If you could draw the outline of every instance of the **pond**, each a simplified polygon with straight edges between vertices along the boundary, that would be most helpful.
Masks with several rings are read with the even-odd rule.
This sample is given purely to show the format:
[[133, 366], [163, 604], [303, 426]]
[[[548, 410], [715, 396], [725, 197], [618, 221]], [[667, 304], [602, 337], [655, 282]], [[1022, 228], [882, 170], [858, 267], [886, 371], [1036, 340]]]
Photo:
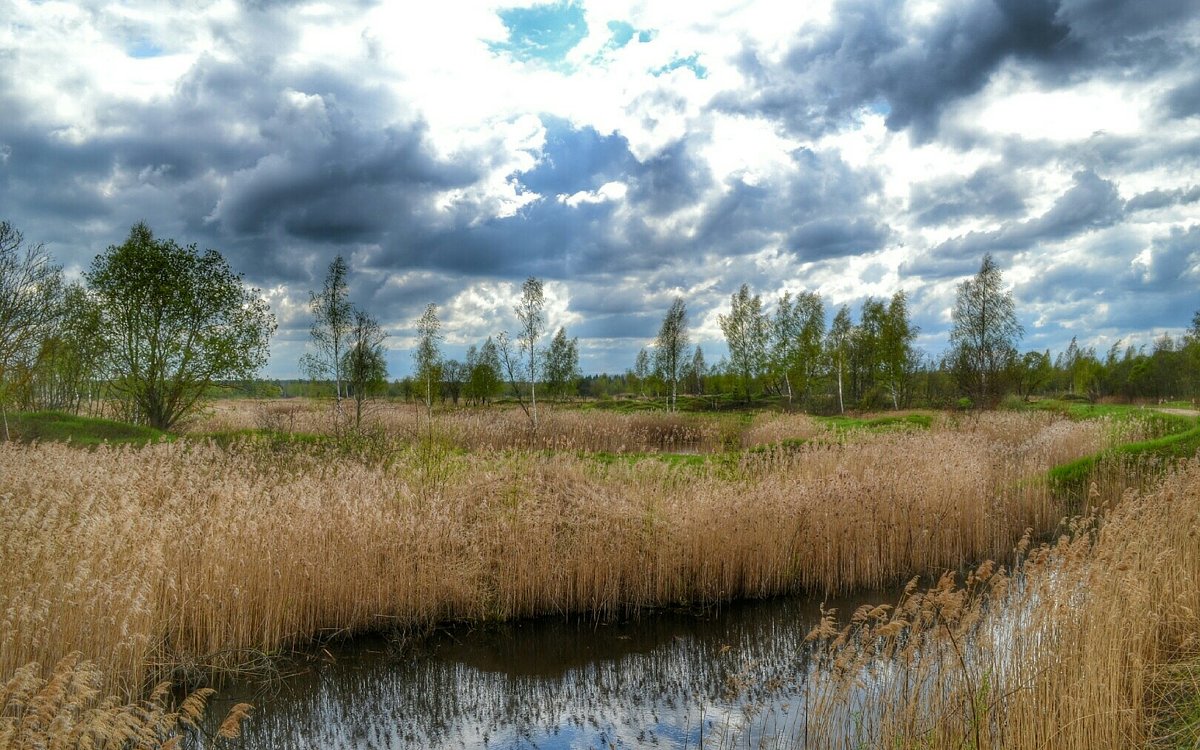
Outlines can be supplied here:
[[[321, 650], [285, 669], [289, 676], [268, 684], [225, 684], [209, 715], [220, 718], [234, 702], [247, 701], [256, 707], [236, 747], [261, 748], [601, 748], [753, 746], [760, 740], [794, 732], [804, 712], [792, 703], [807, 672], [804, 639], [820, 617], [820, 599], [781, 598], [732, 604], [705, 613], [655, 612], [627, 622], [606, 623], [580, 619], [547, 618], [510, 623], [451, 627], [407, 645], [382, 636], [363, 637]], [[897, 592], [869, 592], [853, 599], [827, 600], [845, 618], [861, 603], [895, 602]]]

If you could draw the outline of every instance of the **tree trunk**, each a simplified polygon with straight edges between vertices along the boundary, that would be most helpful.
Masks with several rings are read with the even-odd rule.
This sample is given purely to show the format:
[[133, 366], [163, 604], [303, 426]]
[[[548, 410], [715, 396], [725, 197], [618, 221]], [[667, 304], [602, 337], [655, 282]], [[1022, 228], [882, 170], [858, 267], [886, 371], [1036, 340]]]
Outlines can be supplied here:
[[842, 365], [839, 361], [838, 367], [837, 378], [839, 409], [839, 413], [844, 414], [843, 387], [843, 370]]
[[538, 426], [537, 420], [536, 397], [536, 385], [535, 381], [531, 376], [531, 417], [533, 429], [536, 431]]

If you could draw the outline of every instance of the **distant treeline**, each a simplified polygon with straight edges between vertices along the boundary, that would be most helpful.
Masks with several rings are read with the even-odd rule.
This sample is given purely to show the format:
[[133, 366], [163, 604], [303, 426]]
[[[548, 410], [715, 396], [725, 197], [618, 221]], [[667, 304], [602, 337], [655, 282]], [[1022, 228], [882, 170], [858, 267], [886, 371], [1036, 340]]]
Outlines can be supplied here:
[[731, 296], [728, 313], [717, 316], [729, 353], [714, 364], [690, 341], [687, 302], [682, 296], [671, 300], [653, 345], [639, 351], [625, 373], [581, 375], [578, 340], [547, 328], [542, 281], [530, 276], [514, 309], [520, 327], [514, 332], [500, 331], [468, 349], [463, 360], [444, 357], [437, 305], [429, 302], [418, 322], [414, 377], [388, 379], [385, 332], [377, 320], [348, 299], [348, 265], [340, 256], [331, 264], [322, 291], [309, 294], [312, 325], [309, 350], [300, 363], [309, 379], [265, 381], [253, 376], [266, 362], [275, 320], [257, 290], [247, 288], [219, 253], [156, 238], [145, 224], [135, 224], [125, 242], [98, 254], [81, 282], [69, 283], [41, 245], [27, 243], [13, 226], [0, 221], [0, 420], [7, 435], [7, 409], [98, 413], [167, 430], [208, 399], [232, 395], [262, 397], [329, 396], [352, 400], [356, 425], [367, 400], [380, 397], [421, 401], [430, 411], [435, 401], [484, 405], [507, 399], [519, 404], [537, 430], [537, 400], [608, 399], [660, 399], [673, 410], [683, 395], [686, 408], [725, 408], [769, 404], [824, 413], [922, 406], [989, 407], [1005, 398], [1056, 395], [1088, 399], [1195, 400], [1200, 393], [1200, 312], [1182, 337], [1161, 336], [1150, 348], [1115, 345], [1102, 354], [1073, 342], [1062, 353], [1018, 350], [1022, 334], [1012, 299], [991, 256], [985, 256], [978, 273], [958, 286], [948, 350], [938, 358], [918, 350], [904, 290], [887, 299], [867, 298], [857, 313], [843, 305], [828, 322], [822, 296], [810, 291], [786, 292], [770, 303], [744, 285]]
[[[1149, 348], [1115, 345], [1102, 354], [1073, 342], [1064, 352], [1030, 351], [1011, 361], [1004, 375], [1004, 394], [1010, 398], [1055, 397], [1093, 401], [1194, 401], [1200, 399], [1200, 319], [1196, 319], [1190, 331], [1181, 337], [1161, 336]], [[572, 380], [564, 390], [555, 391], [552, 400], [609, 399], [665, 399], [670, 385], [652, 371], [639, 378], [632, 368], [626, 372], [583, 375]], [[899, 408], [958, 406], [964, 397], [949, 358], [920, 357], [904, 378]], [[680, 384], [680, 395], [707, 398], [690, 400], [691, 408], [718, 407], [746, 403], [741, 376], [724, 360], [698, 371], [689, 366]], [[247, 398], [334, 397], [334, 382], [303, 379], [278, 379], [225, 383], [211, 389], [212, 398]], [[856, 352], [844, 377], [844, 401], [847, 409], [871, 410], [893, 407], [890, 389], [881, 387], [869, 351]], [[514, 398], [509, 385], [498, 379], [484, 391], [458, 375], [438, 382], [438, 398], [445, 404], [482, 404]], [[803, 397], [793, 401], [795, 406], [824, 414], [838, 411], [836, 372], [818, 372]], [[755, 403], [787, 404], [779, 375], [767, 372], [753, 379], [751, 401]], [[380, 396], [409, 402], [421, 399], [420, 386], [411, 376], [390, 381]], [[453, 359], [447, 372], [462, 372]]]

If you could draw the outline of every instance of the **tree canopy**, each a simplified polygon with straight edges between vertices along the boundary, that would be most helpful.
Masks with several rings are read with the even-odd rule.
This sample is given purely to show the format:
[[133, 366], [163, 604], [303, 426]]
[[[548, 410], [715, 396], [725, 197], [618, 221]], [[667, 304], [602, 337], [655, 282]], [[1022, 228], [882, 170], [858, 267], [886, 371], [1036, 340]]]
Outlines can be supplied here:
[[112, 389], [129, 403], [133, 420], [168, 430], [193, 410], [207, 389], [217, 381], [250, 378], [267, 360], [269, 339], [276, 327], [275, 319], [257, 290], [246, 287], [217, 250], [197, 251], [195, 244], [183, 248], [171, 239], [156, 239], [145, 223], [134, 224], [125, 242], [97, 256], [85, 276], [98, 305], [112, 365]]
[[997, 402], [1004, 393], [1004, 376], [1017, 360], [1016, 343], [1024, 332], [1017, 320], [1011, 293], [1004, 290], [1001, 272], [991, 255], [985, 254], [978, 273], [958, 286], [956, 302], [953, 312], [953, 326], [950, 337], [952, 370], [961, 389], [980, 405]]

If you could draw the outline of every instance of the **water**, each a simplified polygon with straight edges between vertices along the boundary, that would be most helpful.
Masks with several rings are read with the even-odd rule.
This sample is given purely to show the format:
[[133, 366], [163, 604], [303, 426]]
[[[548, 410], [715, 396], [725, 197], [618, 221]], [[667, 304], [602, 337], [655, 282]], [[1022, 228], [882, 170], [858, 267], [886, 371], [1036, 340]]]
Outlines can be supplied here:
[[[715, 747], [736, 740], [741, 748], [794, 730], [801, 713], [792, 704], [806, 670], [804, 638], [818, 620], [820, 600], [786, 598], [734, 604], [706, 613], [656, 613], [630, 622], [609, 624], [554, 618], [497, 625], [451, 628], [404, 647], [384, 637], [366, 637], [319, 652], [291, 667], [291, 675], [268, 685], [225, 685], [209, 713], [218, 720], [233, 703], [246, 700], [257, 707], [243, 729], [242, 748], [538, 748], [542, 749]], [[895, 601], [895, 592], [873, 592], [852, 600], [829, 601], [846, 618], [863, 602]]]

